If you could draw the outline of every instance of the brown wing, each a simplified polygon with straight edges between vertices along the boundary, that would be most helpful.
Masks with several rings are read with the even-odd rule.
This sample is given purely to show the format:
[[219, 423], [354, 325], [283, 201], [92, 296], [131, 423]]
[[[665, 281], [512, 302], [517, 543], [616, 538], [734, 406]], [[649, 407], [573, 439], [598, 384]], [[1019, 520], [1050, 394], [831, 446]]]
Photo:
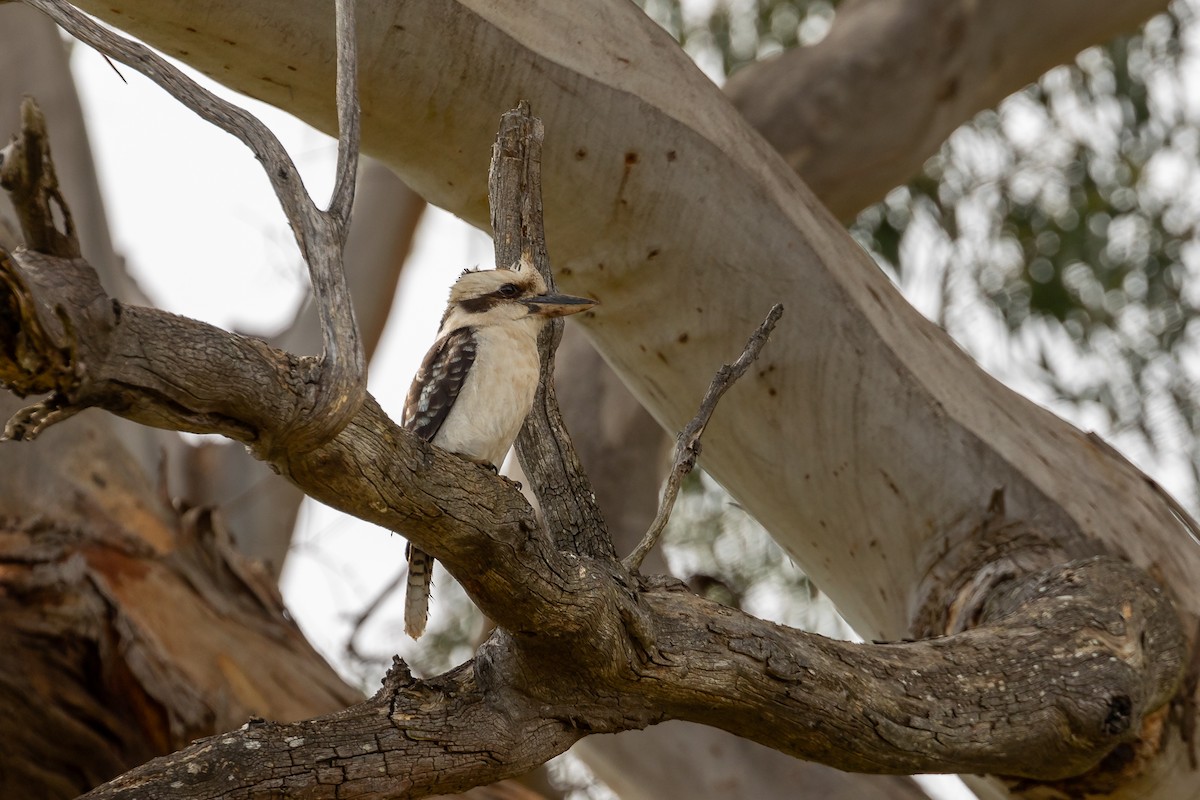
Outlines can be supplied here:
[[467, 327], [452, 331], [437, 340], [427, 353], [410, 387], [402, 415], [401, 425], [428, 441], [433, 439], [446, 419], [464, 384], [469, 371], [476, 357], [477, 347], [473, 328]]

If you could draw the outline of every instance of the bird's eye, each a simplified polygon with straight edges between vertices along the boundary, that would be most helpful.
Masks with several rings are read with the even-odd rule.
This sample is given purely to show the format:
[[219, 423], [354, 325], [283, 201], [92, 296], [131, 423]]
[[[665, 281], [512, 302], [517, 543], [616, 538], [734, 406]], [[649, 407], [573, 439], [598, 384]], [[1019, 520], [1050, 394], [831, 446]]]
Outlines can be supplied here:
[[520, 289], [516, 284], [508, 283], [501, 286], [498, 290], [498, 294], [503, 297], [508, 298], [515, 297], [520, 293]]

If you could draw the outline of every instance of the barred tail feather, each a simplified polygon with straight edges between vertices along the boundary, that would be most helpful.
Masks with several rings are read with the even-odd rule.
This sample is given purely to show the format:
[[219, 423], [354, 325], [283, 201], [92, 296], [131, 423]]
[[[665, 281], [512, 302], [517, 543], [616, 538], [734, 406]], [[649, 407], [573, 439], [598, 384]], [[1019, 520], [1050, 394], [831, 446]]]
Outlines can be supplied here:
[[434, 560], [432, 556], [410, 545], [408, 552], [408, 573], [404, 611], [404, 621], [406, 633], [414, 639], [419, 638], [425, 630], [428, 613], [431, 582]]

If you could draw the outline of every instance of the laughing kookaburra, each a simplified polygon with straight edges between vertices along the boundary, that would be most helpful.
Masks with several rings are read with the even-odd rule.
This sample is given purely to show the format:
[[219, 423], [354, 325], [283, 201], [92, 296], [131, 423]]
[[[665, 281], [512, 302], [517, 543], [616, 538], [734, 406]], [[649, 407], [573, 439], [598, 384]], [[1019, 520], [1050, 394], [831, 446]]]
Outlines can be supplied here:
[[[590, 309], [596, 302], [585, 298], [547, 293], [546, 283], [530, 262], [524, 260], [514, 268], [465, 272], [454, 284], [435, 342], [427, 353], [408, 392], [401, 425], [439, 447], [496, 470], [502, 462], [530, 410], [540, 377], [537, 337], [548, 319]], [[405, 607], [405, 632], [419, 638], [426, 624], [433, 557], [410, 545], [408, 552], [409, 569]]]

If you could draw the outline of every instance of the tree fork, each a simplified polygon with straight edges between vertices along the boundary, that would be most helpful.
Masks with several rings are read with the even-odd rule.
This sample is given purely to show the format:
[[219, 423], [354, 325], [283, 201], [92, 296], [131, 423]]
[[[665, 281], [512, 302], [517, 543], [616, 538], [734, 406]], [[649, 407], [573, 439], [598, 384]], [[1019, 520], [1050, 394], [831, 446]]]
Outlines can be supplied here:
[[46, 14], [74, 36], [145, 75], [202, 118], [240, 139], [263, 165], [267, 177], [285, 213], [309, 271], [310, 282], [318, 310], [323, 347], [321, 356], [306, 363], [309, 374], [302, 385], [305, 401], [294, 406], [289, 435], [276, 438], [271, 444], [286, 442], [289, 447], [307, 448], [336, 434], [354, 414], [366, 395], [366, 360], [354, 317], [342, 258], [355, 186], [360, 143], [360, 118], [357, 91], [357, 55], [355, 3], [344, 0], [335, 3], [336, 55], [336, 103], [338, 122], [338, 156], [333, 191], [328, 210], [320, 211], [306, 191], [296, 166], [274, 134], [255, 116], [211, 93], [143, 45], [110, 32], [62, 0], [27, 0], [26, 4]]

